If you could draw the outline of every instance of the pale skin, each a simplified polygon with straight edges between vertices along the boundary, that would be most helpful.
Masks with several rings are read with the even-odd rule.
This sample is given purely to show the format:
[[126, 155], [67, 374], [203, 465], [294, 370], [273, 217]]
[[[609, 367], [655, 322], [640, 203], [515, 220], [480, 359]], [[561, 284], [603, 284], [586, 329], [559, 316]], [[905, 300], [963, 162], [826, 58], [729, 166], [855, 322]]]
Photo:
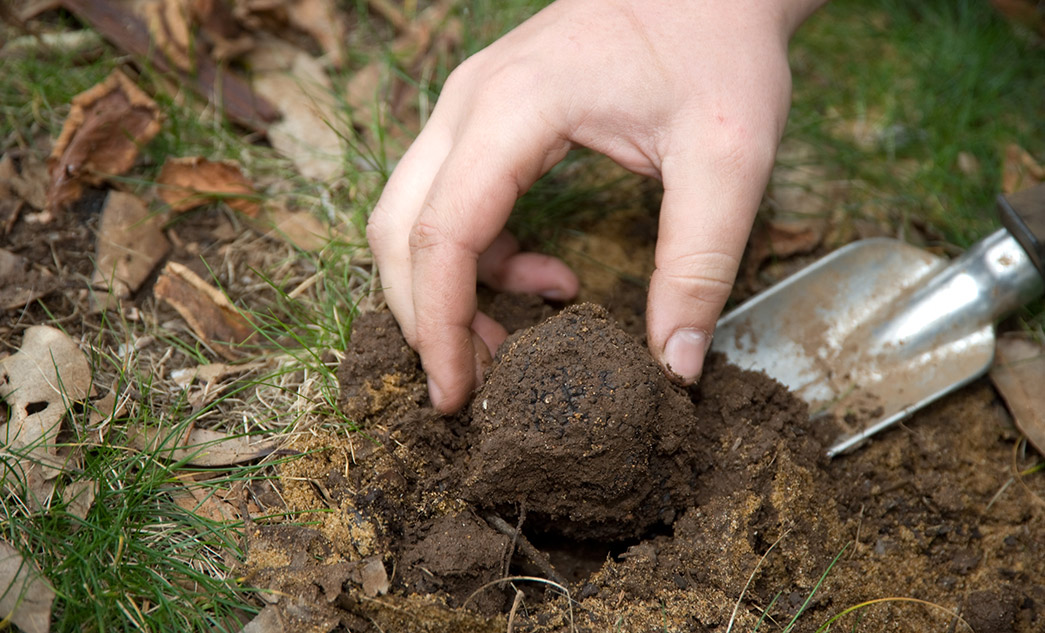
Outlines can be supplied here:
[[580, 280], [561, 260], [523, 251], [504, 227], [516, 199], [574, 147], [584, 146], [604, 154], [631, 171], [661, 180], [664, 190], [654, 270], [649, 285], [647, 312], [648, 341], [652, 354], [677, 381], [687, 384], [698, 380], [715, 324], [729, 294], [757, 208], [768, 179], [789, 108], [791, 85], [786, 46], [796, 27], [825, 0], [559, 0], [459, 66], [449, 77], [428, 123], [393, 172], [370, 219], [367, 232], [387, 302], [409, 343], [421, 356], [433, 405], [447, 413], [463, 407], [506, 331], [476, 307], [476, 281], [502, 291], [536, 294], [563, 301], [576, 296]]

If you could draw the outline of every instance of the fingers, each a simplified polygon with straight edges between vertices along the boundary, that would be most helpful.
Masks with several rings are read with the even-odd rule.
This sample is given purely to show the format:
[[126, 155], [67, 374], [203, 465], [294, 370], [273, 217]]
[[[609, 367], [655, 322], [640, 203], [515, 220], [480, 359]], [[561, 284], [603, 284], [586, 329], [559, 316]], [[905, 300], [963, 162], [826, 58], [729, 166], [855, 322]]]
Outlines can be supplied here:
[[[495, 123], [478, 114], [448, 154], [409, 233], [413, 309], [416, 345], [429, 380], [429, 390], [434, 406], [443, 411], [455, 411], [464, 404], [476, 382], [480, 354], [486, 352], [477, 339], [490, 342], [503, 337], [499, 331], [491, 335], [488, 320], [477, 316], [475, 290], [480, 255], [494, 245], [518, 196], [542, 174], [565, 155], [569, 145], [525, 115], [505, 119], [501, 110]], [[570, 291], [569, 280], [560, 268], [544, 263], [550, 273], [528, 277], [520, 272], [516, 254], [503, 257], [494, 254], [485, 261], [500, 272], [506, 287], [542, 286]], [[502, 242], [498, 250], [502, 255], [511, 251], [511, 244]]]
[[755, 214], [772, 165], [775, 137], [770, 133], [769, 140], [725, 147], [720, 151], [695, 150], [673, 158], [664, 165], [664, 190], [655, 260], [656, 267], [651, 279], [648, 300], [647, 325], [650, 349], [666, 370], [683, 384], [691, 384], [699, 378], [718, 318], [729, 295]]
[[408, 237], [436, 175], [451, 147], [451, 136], [434, 121], [426, 126], [399, 163], [385, 187], [368, 221], [367, 238], [380, 274], [380, 279], [387, 304], [399, 323], [406, 339], [413, 346], [416, 342], [416, 338], [410, 246]]
[[518, 242], [508, 231], [502, 231], [488, 249], [480, 255], [478, 262], [478, 280], [496, 291], [533, 294], [557, 301], [565, 301], [575, 297], [579, 289], [579, 280], [572, 270], [563, 262], [557, 258], [537, 253], [521, 252]]

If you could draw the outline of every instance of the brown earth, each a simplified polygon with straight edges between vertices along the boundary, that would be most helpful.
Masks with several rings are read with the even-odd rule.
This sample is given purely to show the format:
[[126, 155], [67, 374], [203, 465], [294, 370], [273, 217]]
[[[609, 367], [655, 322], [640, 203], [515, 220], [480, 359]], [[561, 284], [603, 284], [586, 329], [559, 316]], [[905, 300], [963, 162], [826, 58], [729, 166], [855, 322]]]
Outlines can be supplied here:
[[[427, 404], [424, 373], [387, 312], [359, 316], [340, 373], [343, 410], [363, 431], [350, 437], [314, 434], [293, 447], [306, 455], [280, 465], [277, 502], [295, 513], [322, 511], [323, 520], [307, 527], [285, 524], [248, 526], [245, 582], [283, 595], [283, 616], [299, 630], [406, 631], [767, 631], [783, 629], [804, 608], [793, 630], [813, 631], [841, 612], [867, 601], [886, 600], [840, 618], [833, 631], [1045, 631], [1045, 480], [1041, 472], [1023, 473], [1041, 458], [1027, 451], [994, 390], [984, 380], [962, 390], [849, 456], [830, 461], [823, 457], [831, 429], [809, 422], [804, 407], [773, 382], [712, 359], [699, 386], [683, 391], [661, 376], [641, 339], [644, 288], [626, 280], [644, 275], [637, 269], [587, 295], [607, 307], [560, 308], [529, 297], [483, 295], [483, 308], [518, 333], [507, 343], [470, 406], [456, 416], [439, 416]], [[50, 226], [16, 222], [3, 245], [46, 271], [55, 286], [43, 301], [0, 323], [3, 352], [16, 350], [26, 326], [45, 321], [93, 331], [101, 317], [84, 317], [99, 197], [91, 198]], [[206, 212], [174, 228], [174, 259], [217, 274], [233, 293], [254, 249], [230, 246], [227, 214]], [[180, 327], [175, 314], [142, 291], [129, 301], [151, 320]], [[640, 235], [623, 215], [598, 236], [605, 244]], [[375, 561], [382, 563], [390, 589], [382, 594], [384, 574], [373, 575]], [[618, 249], [624, 258], [638, 251], [630, 245]]]
[[[683, 391], [658, 371], [641, 340], [621, 330], [603, 308], [582, 304], [509, 338], [469, 408], [455, 416], [441, 416], [426, 406], [422, 374], [387, 313], [370, 313], [357, 320], [341, 375], [344, 394], [383, 393], [370, 408], [349, 407], [378, 442], [359, 449], [346, 477], [325, 478], [325, 492], [376, 536], [392, 581], [389, 595], [362, 599], [350, 586], [329, 608], [352, 630], [489, 631], [739, 631], [791, 629], [811, 632], [847, 609], [868, 601], [886, 600], [841, 617], [833, 627], [873, 631], [1038, 631], [1045, 627], [1045, 484], [1039, 475], [1015, 476], [1034, 457], [1025, 455], [1003, 407], [988, 384], [979, 382], [852, 455], [830, 461], [823, 456], [831, 430], [809, 422], [805, 407], [773, 381], [712, 359], [699, 386]], [[518, 300], [519, 312], [543, 316], [544, 306]]]

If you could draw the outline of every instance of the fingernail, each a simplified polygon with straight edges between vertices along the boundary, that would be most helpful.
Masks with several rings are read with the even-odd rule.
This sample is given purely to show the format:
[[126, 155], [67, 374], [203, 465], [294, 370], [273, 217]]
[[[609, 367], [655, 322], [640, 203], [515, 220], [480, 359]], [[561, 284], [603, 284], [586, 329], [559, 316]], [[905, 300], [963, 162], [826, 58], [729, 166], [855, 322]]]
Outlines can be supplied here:
[[684, 384], [690, 384], [696, 381], [700, 376], [711, 337], [705, 331], [689, 328], [684, 328], [675, 331], [668, 340], [664, 348], [663, 363], [668, 370], [682, 379]]
[[553, 301], [565, 301], [571, 298], [565, 290], [560, 288], [548, 288], [539, 292], [539, 295], [544, 298]]
[[444, 395], [440, 387], [429, 377], [427, 381], [428, 390], [430, 399], [434, 407], [438, 409], [440, 404], [444, 401]]

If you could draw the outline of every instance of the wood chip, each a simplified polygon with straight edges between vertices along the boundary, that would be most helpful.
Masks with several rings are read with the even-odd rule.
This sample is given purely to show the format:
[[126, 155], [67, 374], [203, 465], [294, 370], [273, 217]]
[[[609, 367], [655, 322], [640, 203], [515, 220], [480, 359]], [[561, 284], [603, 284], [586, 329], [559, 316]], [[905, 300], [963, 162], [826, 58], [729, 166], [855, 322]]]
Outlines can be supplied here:
[[235, 348], [251, 339], [255, 331], [245, 316], [239, 312], [222, 292], [202, 279], [188, 268], [175, 262], [168, 262], [154, 285], [153, 292], [157, 298], [170, 304], [186, 321], [201, 340], [228, 360], [234, 360], [242, 354]]
[[81, 198], [85, 184], [98, 185], [111, 176], [123, 174], [134, 164], [140, 149], [160, 131], [162, 116], [157, 104], [120, 71], [114, 71], [107, 79], [73, 98], [72, 107], [48, 160], [51, 184], [48, 194], [48, 209], [53, 213], [66, 207]]
[[253, 185], [244, 175], [238, 163], [234, 161], [214, 161], [198, 157], [170, 158], [166, 160], [156, 181], [159, 197], [170, 206], [173, 212], [183, 212], [216, 200], [222, 200], [231, 208], [253, 218], [259, 214], [260, 208]]
[[151, 214], [143, 201], [132, 194], [118, 191], [110, 191], [102, 211], [99, 227], [95, 271], [92, 282], [95, 287], [105, 289], [117, 297], [124, 298], [136, 291], [170, 250], [171, 246], [163, 231], [163, 218], [157, 214]]

